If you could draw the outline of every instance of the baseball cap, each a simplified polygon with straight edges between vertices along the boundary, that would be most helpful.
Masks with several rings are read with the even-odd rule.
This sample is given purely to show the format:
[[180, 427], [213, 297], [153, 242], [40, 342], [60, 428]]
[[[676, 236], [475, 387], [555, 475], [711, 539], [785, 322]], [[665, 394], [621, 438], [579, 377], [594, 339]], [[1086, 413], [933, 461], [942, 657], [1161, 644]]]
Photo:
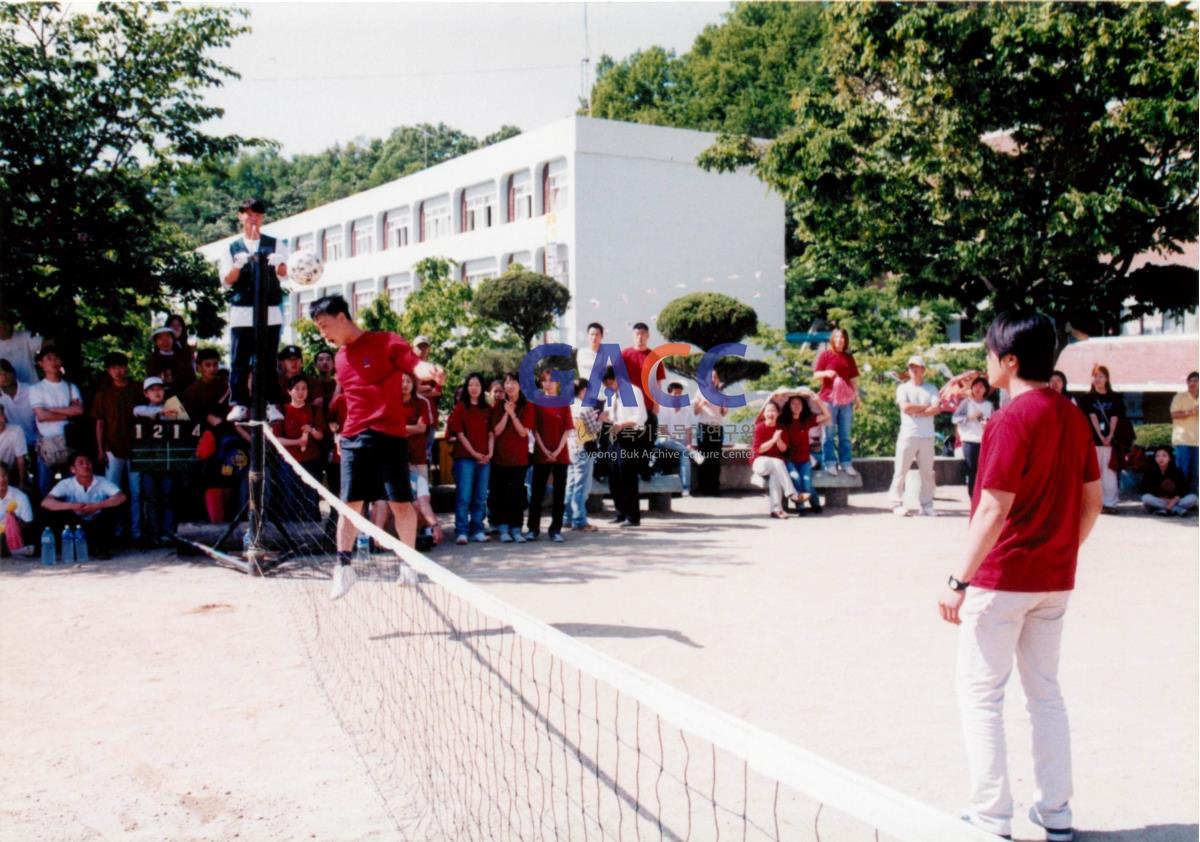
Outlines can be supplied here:
[[157, 336], [165, 333], [175, 335], [172, 329], [168, 327], [163, 326], [156, 329], [152, 331], [151, 338], [156, 338]]
[[422, 335], [416, 337], [413, 342], [413, 347], [417, 347], [421, 345], [431, 345], [430, 339]]
[[920, 355], [914, 355], [909, 358], [907, 362], [907, 366], [917, 366], [925, 368], [925, 363], [923, 359]]
[[303, 358], [303, 353], [300, 347], [293, 345], [288, 345], [283, 348], [279, 354], [279, 359], [298, 358]]
[[46, 355], [51, 354], [61, 357], [56, 347], [52, 345], [44, 347], [35, 354], [35, 363], [40, 363]]
[[160, 377], [154, 376], [144, 378], [143, 385], [143, 392], [154, 386], [165, 386], [163, 381]]
[[244, 212], [249, 211], [257, 213], [266, 213], [266, 206], [263, 200], [259, 198], [246, 198], [238, 206], [238, 212]]

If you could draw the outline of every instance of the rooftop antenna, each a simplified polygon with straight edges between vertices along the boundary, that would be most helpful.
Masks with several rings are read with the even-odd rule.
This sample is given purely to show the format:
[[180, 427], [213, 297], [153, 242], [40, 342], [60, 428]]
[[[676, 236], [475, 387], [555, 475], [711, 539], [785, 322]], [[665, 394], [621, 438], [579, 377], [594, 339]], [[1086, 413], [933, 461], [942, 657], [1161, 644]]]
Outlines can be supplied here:
[[587, 116], [591, 117], [590, 86], [590, 48], [588, 32], [587, 9], [587, 2], [582, 3], [583, 11], [584, 54], [581, 63], [580, 77], [581, 87], [581, 99]]

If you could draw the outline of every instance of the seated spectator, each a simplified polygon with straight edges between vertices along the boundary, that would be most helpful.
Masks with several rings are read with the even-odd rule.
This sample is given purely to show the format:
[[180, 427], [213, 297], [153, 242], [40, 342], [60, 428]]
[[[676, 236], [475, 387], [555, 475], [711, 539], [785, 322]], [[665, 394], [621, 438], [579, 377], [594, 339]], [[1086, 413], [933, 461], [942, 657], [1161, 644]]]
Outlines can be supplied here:
[[78, 387], [64, 380], [61, 360], [55, 349], [51, 347], [38, 352], [37, 361], [45, 377], [30, 388], [30, 404], [34, 411], [37, 424], [37, 490], [43, 497], [53, 484], [58, 472], [70, 469], [69, 452], [66, 437], [67, 423], [83, 415], [82, 399]]
[[[696, 420], [690, 402], [679, 408], [660, 406], [658, 414], [658, 434], [656, 445], [661, 448], [678, 454], [680, 479], [682, 483], [682, 496], [691, 496], [691, 461], [701, 466], [706, 458], [693, 447]], [[673, 380], [667, 387], [668, 394], [677, 397], [684, 395], [684, 384]]]
[[0, 544], [0, 557], [15, 556], [32, 556], [35, 550], [31, 540], [33, 536], [33, 512], [28, 496], [18, 488], [10, 484], [9, 471], [4, 465], [0, 465], [0, 533], [4, 533]]
[[[94, 420], [97, 446], [97, 467], [104, 471], [104, 477], [128, 495], [130, 502], [128, 516], [128, 534], [134, 542], [141, 542], [141, 475], [131, 467], [135, 407], [146, 402], [143, 386], [128, 379], [128, 358], [123, 353], [113, 352], [106, 355], [104, 361], [106, 375], [93, 397], [91, 415]], [[117, 528], [119, 537], [124, 533], [126, 516], [123, 511]]]
[[1160, 516], [1178, 515], [1183, 516], [1196, 507], [1198, 499], [1196, 494], [1188, 493], [1186, 479], [1182, 472], [1174, 463], [1171, 452], [1166, 448], [1161, 448], [1156, 451], [1153, 461], [1147, 464], [1143, 478], [1141, 502], [1146, 510]]
[[[778, 425], [786, 431], [788, 446], [786, 459], [788, 473], [796, 490], [807, 495], [812, 512], [820, 514], [823, 510], [819, 497], [814, 491], [812, 481], [811, 431], [831, 422], [832, 416], [817, 396], [809, 395], [791, 395], [781, 413]], [[797, 507], [797, 514], [803, 514], [804, 509]], [[814, 402], [820, 411], [814, 411]]]
[[289, 383], [296, 377], [303, 377], [307, 383], [309, 378], [303, 374], [303, 351], [298, 345], [287, 345], [280, 351], [278, 359], [279, 363], [279, 391], [286, 403], [289, 393]]
[[0, 358], [0, 405], [5, 409], [9, 421], [22, 429], [30, 447], [37, 441], [37, 431], [35, 414], [30, 402], [31, 383], [18, 380], [13, 366], [8, 360]]
[[28, 383], [36, 382], [37, 378], [36, 356], [45, 344], [42, 337], [34, 335], [25, 330], [14, 330], [12, 316], [0, 310], [0, 358], [9, 362], [19, 382]]
[[8, 424], [6, 411], [0, 404], [0, 466], [5, 468], [18, 486], [24, 485], [26, 474], [26, 458], [28, 451], [28, 445], [23, 431], [18, 426]]
[[184, 390], [181, 396], [181, 401], [190, 419], [204, 422], [205, 429], [215, 429], [221, 425], [228, 410], [228, 398], [229, 388], [227, 380], [220, 376], [220, 366], [219, 353], [213, 348], [203, 348], [196, 353], [196, 367], [197, 379]]
[[[142, 533], [144, 541], [149, 545], [170, 545], [175, 526], [174, 476], [172, 472], [164, 470], [139, 471], [142, 503]], [[134, 408], [133, 413], [135, 417], [157, 420], [174, 420], [177, 416], [176, 411], [165, 407], [165, 385], [159, 377], [147, 377], [142, 384], [147, 403]]]
[[161, 379], [168, 398], [182, 394], [195, 379], [195, 375], [190, 354], [175, 353], [175, 333], [171, 328], [163, 326], [153, 331], [152, 336], [154, 347], [146, 362], [146, 377], [157, 377]]
[[41, 507], [50, 513], [52, 531], [59, 535], [66, 526], [82, 526], [94, 559], [111, 559], [117, 519], [115, 509], [124, 504], [126, 497], [117, 486], [95, 475], [91, 457], [83, 453], [74, 453], [68, 461], [71, 476], [56, 483], [41, 502]]
[[1200, 466], [1197, 461], [1200, 444], [1200, 425], [1197, 420], [1200, 415], [1200, 402], [1198, 402], [1198, 386], [1200, 386], [1200, 373], [1193, 371], [1186, 376], [1186, 391], [1176, 394], [1173, 398], [1169, 409], [1172, 420], [1172, 443], [1174, 447], [1174, 457], [1187, 482], [1186, 488], [1188, 492], [1196, 493]]
[[806, 502], [811, 495], [797, 491], [788, 472], [785, 459], [789, 451], [789, 442], [786, 430], [778, 424], [781, 414], [778, 405], [769, 400], [764, 406], [761, 415], [754, 428], [751, 471], [767, 480], [771, 517], [785, 520], [788, 516], [783, 510], [783, 501], [785, 496], [796, 504]]
[[[325, 435], [326, 424], [323, 411], [308, 402], [309, 388], [307, 377], [297, 374], [287, 384], [288, 403], [283, 406], [283, 419], [272, 424], [272, 430], [286, 450], [314, 480], [320, 481], [322, 451], [321, 444]], [[301, 519], [315, 521], [319, 516], [317, 492], [295, 474], [291, 465], [281, 460], [281, 482], [290, 503], [285, 509], [284, 514], [294, 514], [299, 511]]]
[[1050, 387], [1060, 394], [1070, 398], [1066, 391], [1068, 382], [1066, 375], [1060, 371], [1056, 370], [1052, 372], [1048, 383]]
[[953, 415], [952, 419], [957, 428], [963, 448], [963, 457], [966, 469], [969, 498], [973, 499], [975, 482], [984, 428], [994, 411], [993, 404], [986, 398], [990, 390], [990, 385], [985, 377], [978, 376], [972, 381], [970, 396], [960, 403]]

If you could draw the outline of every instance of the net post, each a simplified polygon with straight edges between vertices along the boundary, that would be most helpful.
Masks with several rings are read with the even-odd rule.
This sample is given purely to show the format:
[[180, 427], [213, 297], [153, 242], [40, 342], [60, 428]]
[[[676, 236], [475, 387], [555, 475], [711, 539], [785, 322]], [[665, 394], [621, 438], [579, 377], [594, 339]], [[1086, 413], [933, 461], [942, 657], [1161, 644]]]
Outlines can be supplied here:
[[259, 252], [253, 261], [254, 303], [253, 321], [255, 352], [251, 398], [251, 418], [254, 423], [251, 428], [250, 462], [248, 480], [248, 511], [247, 526], [250, 540], [244, 544], [246, 559], [252, 575], [262, 575], [260, 561], [264, 554], [262, 539], [264, 516], [264, 451], [265, 443], [262, 426], [265, 422], [268, 378], [276, 376], [275, 372], [268, 370], [267, 361], [269, 350], [269, 324], [267, 286], [267, 272], [275, 270], [267, 264], [267, 256]]

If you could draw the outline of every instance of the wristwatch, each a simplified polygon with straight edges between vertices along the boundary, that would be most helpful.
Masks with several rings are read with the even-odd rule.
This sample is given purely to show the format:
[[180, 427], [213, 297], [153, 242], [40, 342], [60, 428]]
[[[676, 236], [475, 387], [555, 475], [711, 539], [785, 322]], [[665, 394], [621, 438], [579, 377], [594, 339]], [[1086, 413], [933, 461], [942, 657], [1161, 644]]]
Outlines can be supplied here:
[[961, 581], [951, 574], [948, 579], [948, 584], [951, 589], [958, 592], [961, 592], [966, 590], [970, 583], [969, 581]]

